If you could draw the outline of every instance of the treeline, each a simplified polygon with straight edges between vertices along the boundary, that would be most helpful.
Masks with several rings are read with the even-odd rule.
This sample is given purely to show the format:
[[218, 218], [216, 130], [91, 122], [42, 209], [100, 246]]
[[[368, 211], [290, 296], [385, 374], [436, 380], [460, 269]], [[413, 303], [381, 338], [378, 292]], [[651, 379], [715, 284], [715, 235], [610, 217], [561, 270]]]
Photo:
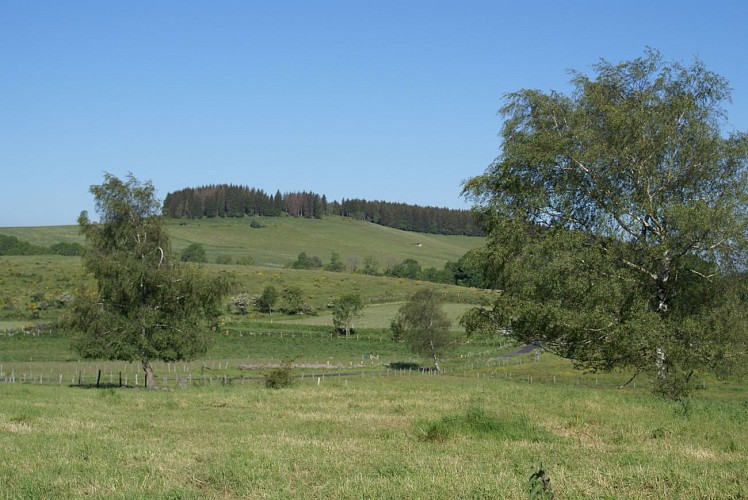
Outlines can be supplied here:
[[293, 192], [282, 194], [278, 190], [273, 196], [260, 189], [225, 184], [183, 189], [166, 195], [162, 209], [165, 215], [174, 218], [230, 217], [259, 216], [277, 217], [286, 214], [294, 217], [321, 218], [327, 215], [339, 215], [398, 229], [423, 233], [478, 236], [483, 234], [471, 211], [412, 205], [401, 203], [356, 199], [328, 202], [326, 196], [310, 192]]
[[325, 197], [309, 192], [297, 192], [282, 194], [278, 190], [273, 196], [260, 189], [231, 185], [212, 185], [194, 188], [188, 188], [167, 194], [163, 204], [163, 211], [166, 216], [175, 218], [230, 217], [259, 216], [276, 217], [285, 213], [294, 217], [321, 218], [328, 213], [329, 206]]
[[469, 287], [487, 289], [498, 289], [500, 285], [500, 276], [493, 268], [490, 255], [485, 247], [468, 250], [458, 261], [448, 261], [441, 270], [435, 267], [423, 268], [417, 260], [411, 258], [407, 258], [399, 262], [388, 262], [383, 266], [374, 256], [366, 256], [361, 263], [356, 259], [349, 259], [347, 265], [337, 252], [332, 252], [329, 262], [325, 264], [319, 256], [310, 256], [305, 252], [301, 252], [295, 261], [287, 265], [291, 268], [310, 270], [320, 269], [336, 272], [350, 272], [375, 276], [385, 276], [418, 280]]
[[401, 230], [425, 233], [451, 235], [481, 236], [484, 234], [471, 211], [415, 205], [380, 201], [369, 201], [362, 199], [343, 200], [340, 204], [334, 203], [336, 214]]
[[83, 250], [82, 244], [74, 243], [66, 243], [64, 242], [56, 243], [48, 247], [32, 244], [26, 241], [20, 240], [17, 237], [0, 234], [0, 256], [35, 255], [48, 255], [52, 254], [56, 255], [77, 256], [82, 254]]

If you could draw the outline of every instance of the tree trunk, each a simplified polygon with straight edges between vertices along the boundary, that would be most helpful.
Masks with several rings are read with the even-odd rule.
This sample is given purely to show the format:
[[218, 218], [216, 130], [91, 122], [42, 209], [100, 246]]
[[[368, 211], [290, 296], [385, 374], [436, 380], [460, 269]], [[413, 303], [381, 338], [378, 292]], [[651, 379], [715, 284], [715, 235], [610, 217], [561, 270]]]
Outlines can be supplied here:
[[152, 367], [149, 361], [144, 359], [142, 362], [142, 366], [144, 371], [145, 377], [145, 384], [146, 388], [153, 389], [156, 387], [155, 380]]
[[[662, 268], [656, 279], [656, 290], [657, 306], [656, 310], [663, 324], [669, 309], [668, 303], [671, 297], [668, 288], [668, 284], [670, 272], [670, 260], [667, 251], [662, 263]], [[655, 359], [655, 365], [657, 382], [663, 388], [668, 376], [667, 353], [666, 340], [656, 348]]]
[[435, 368], [437, 372], [441, 372], [436, 352], [434, 348], [433, 340], [430, 340], [431, 350], [433, 359], [435, 364]]

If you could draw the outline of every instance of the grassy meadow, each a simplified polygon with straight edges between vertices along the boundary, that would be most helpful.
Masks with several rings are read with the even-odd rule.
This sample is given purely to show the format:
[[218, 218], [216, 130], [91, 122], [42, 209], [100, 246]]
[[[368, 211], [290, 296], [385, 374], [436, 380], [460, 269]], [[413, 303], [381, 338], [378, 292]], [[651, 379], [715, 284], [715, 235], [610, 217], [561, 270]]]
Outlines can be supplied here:
[[686, 404], [661, 401], [641, 392], [529, 383], [518, 380], [450, 376], [404, 375], [383, 377], [308, 378], [284, 390], [266, 390], [258, 380], [198, 386], [175, 390], [98, 389], [28, 384], [0, 384], [0, 498], [81, 497], [140, 498], [526, 498], [527, 477], [542, 464], [558, 498], [745, 498], [748, 492], [745, 475], [748, 411], [745, 402], [700, 399]]
[[[332, 250], [344, 257], [415, 258], [423, 265], [440, 267], [482, 240], [410, 234], [344, 219], [305, 222], [287, 218], [263, 220], [265, 228], [249, 228], [247, 219], [169, 222], [169, 230], [177, 250], [193, 242], [204, 243], [212, 263], [218, 255], [240, 256], [249, 251], [255, 266], [204, 264], [206, 272], [233, 272], [237, 279], [236, 293], [259, 294], [266, 285], [300, 287], [316, 315], [238, 314], [227, 309], [206, 356], [186, 363], [154, 363], [159, 390], [145, 391], [139, 363], [80, 359], [70, 348], [70, 333], [50, 326], [67, 311], [61, 297], [87, 282], [79, 258], [56, 256], [0, 257], [0, 498], [527, 498], [528, 477], [542, 465], [558, 498], [748, 498], [748, 394], [744, 381], [719, 382], [708, 378], [692, 398], [674, 403], [652, 396], [645, 376], [620, 389], [631, 373], [582, 374], [569, 361], [538, 351], [513, 356], [518, 346], [502, 338], [468, 338], [443, 362], [445, 373], [393, 368], [399, 363], [431, 366], [389, 338], [388, 324], [405, 298], [428, 283], [356, 274], [290, 270], [282, 267], [302, 250], [327, 260]], [[351, 338], [334, 336], [327, 301], [349, 291], [361, 294], [366, 306]], [[8, 228], [0, 231], [40, 245], [79, 240], [76, 227], [59, 228]], [[441, 285], [446, 311], [455, 323], [467, 306], [490, 299], [491, 292]], [[292, 360], [293, 387], [278, 390], [264, 388], [264, 377], [285, 360]]]
[[[167, 220], [166, 227], [176, 253], [193, 243], [199, 243], [205, 247], [209, 262], [214, 262], [219, 255], [230, 256], [234, 261], [249, 255], [259, 267], [283, 267], [294, 261], [301, 252], [320, 257], [326, 263], [332, 252], [337, 252], [347, 264], [361, 266], [367, 256], [376, 257], [381, 267], [410, 258], [417, 260], [424, 268], [433, 267], [441, 269], [448, 260], [456, 261], [466, 252], [483, 244], [483, 238], [463, 236], [436, 235], [408, 232], [342, 217], [333, 216], [318, 220], [287, 217], [254, 217], [264, 227], [250, 228], [250, 218], [181, 219]], [[39, 245], [48, 246], [57, 242], [84, 243], [77, 225], [65, 226], [0, 228], [0, 233]]]

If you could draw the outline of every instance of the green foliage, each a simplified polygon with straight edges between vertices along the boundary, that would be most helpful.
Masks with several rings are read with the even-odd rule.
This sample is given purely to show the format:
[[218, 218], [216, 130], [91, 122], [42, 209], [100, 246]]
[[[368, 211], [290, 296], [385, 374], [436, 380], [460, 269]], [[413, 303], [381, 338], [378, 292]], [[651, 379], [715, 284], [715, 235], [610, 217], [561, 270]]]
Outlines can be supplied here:
[[655, 390], [674, 398], [689, 393], [696, 373], [729, 371], [745, 364], [746, 350], [733, 348], [748, 336], [744, 298], [734, 289], [742, 287], [748, 220], [745, 209], [748, 198], [748, 136], [743, 133], [723, 133], [724, 103], [729, 100], [729, 87], [723, 78], [709, 71], [698, 61], [689, 67], [664, 63], [658, 53], [649, 49], [644, 57], [614, 65], [604, 61], [595, 66], [596, 78], [575, 73], [572, 96], [528, 90], [510, 93], [503, 108], [502, 153], [483, 175], [470, 180], [464, 188], [477, 201], [489, 239], [489, 273], [483, 283], [497, 283], [505, 292], [495, 305], [492, 317], [522, 342], [539, 342], [547, 349], [574, 360], [579, 367], [590, 370], [631, 369], [656, 373]]
[[300, 287], [290, 285], [284, 287], [281, 293], [284, 305], [284, 310], [289, 314], [302, 314], [310, 312], [308, 306], [305, 305], [303, 292]]
[[83, 247], [81, 244], [73, 242], [61, 242], [50, 245], [50, 249], [53, 254], [68, 256], [79, 256], [83, 254]]
[[360, 295], [356, 294], [345, 294], [334, 300], [331, 304], [333, 324], [336, 331], [347, 336], [351, 334], [354, 319], [359, 316], [363, 308], [363, 303]]
[[298, 256], [296, 261], [291, 264], [292, 269], [316, 269], [322, 267], [322, 263], [320, 258], [316, 256], [308, 257], [305, 252], [301, 252]]
[[339, 253], [337, 252], [332, 252], [329, 263], [324, 266], [325, 270], [333, 272], [341, 272], [345, 271], [346, 267]]
[[207, 263], [207, 257], [206, 252], [204, 246], [198, 243], [192, 243], [181, 252], [180, 256], [180, 260], [184, 262]]
[[229, 255], [221, 254], [216, 257], [216, 264], [223, 265], [228, 265], [232, 264], [232, 257]]
[[242, 255], [237, 258], [236, 262], [238, 265], [249, 266], [254, 265], [255, 261], [253, 257], [248, 255]]
[[394, 265], [389, 274], [394, 277], [404, 278], [416, 280], [421, 278], [422, 269], [420, 264], [414, 259], [408, 258]]
[[434, 361], [436, 370], [440, 370], [438, 358], [457, 345], [458, 336], [450, 330], [451, 322], [443, 311], [440, 297], [437, 291], [431, 287], [417, 291], [400, 309], [391, 324], [393, 337], [400, 338], [407, 344], [412, 351], [420, 355], [431, 357]]
[[245, 293], [241, 293], [231, 298], [231, 303], [236, 310], [241, 315], [247, 314], [247, 310], [253, 301], [249, 294]]
[[279, 296], [277, 289], [271, 285], [267, 285], [263, 290], [262, 294], [258, 297], [256, 301], [256, 305], [259, 311], [267, 313], [271, 315]]
[[379, 272], [379, 263], [377, 259], [373, 256], [368, 256], [364, 257], [363, 266], [361, 270], [361, 274], [373, 275], [377, 275]]
[[46, 253], [49, 253], [49, 250], [43, 247], [37, 245], [33, 245], [25, 241], [21, 241], [17, 237], [0, 234], [0, 255], [38, 255]]
[[266, 388], [273, 389], [279, 389], [291, 387], [294, 385], [294, 379], [292, 369], [292, 359], [286, 359], [279, 367], [272, 370], [264, 376], [264, 384]]
[[104, 184], [91, 187], [101, 221], [97, 224], [90, 222], [85, 211], [78, 220], [87, 241], [83, 260], [86, 271], [92, 275], [98, 285], [94, 294], [82, 288], [75, 300], [69, 324], [78, 333], [73, 342], [74, 349], [83, 357], [142, 361], [149, 387], [154, 384], [150, 360], [172, 361], [190, 359], [206, 352], [210, 338], [204, 324], [205, 319], [217, 316], [221, 301], [231, 283], [226, 276], [208, 277], [191, 268], [179, 266], [171, 255], [169, 242], [158, 215], [159, 207], [152, 184], [139, 182], [131, 174], [125, 182], [107, 173]]
[[533, 472], [528, 479], [527, 488], [528, 498], [531, 500], [553, 500], [554, 496], [553, 490], [551, 486], [550, 479], [547, 475], [542, 463], [537, 471]]

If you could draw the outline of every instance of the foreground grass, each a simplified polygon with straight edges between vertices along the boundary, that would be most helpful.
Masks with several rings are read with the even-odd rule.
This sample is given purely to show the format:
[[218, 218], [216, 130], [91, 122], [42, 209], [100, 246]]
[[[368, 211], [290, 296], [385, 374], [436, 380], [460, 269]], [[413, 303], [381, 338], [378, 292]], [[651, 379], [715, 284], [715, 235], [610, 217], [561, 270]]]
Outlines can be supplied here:
[[[740, 498], [748, 495], [745, 475], [748, 411], [746, 403], [699, 402], [683, 413], [683, 406], [632, 393], [521, 384], [514, 381], [417, 376], [380, 379], [351, 379], [301, 383], [290, 389], [271, 391], [254, 382], [235, 386], [198, 387], [174, 391], [102, 390], [44, 386], [0, 384], [0, 497], [45, 497], [316, 498], [523, 498], [527, 477], [542, 461], [560, 498]], [[450, 430], [440, 439], [428, 439], [430, 429], [443, 425]], [[470, 426], [471, 407], [484, 424]]]

